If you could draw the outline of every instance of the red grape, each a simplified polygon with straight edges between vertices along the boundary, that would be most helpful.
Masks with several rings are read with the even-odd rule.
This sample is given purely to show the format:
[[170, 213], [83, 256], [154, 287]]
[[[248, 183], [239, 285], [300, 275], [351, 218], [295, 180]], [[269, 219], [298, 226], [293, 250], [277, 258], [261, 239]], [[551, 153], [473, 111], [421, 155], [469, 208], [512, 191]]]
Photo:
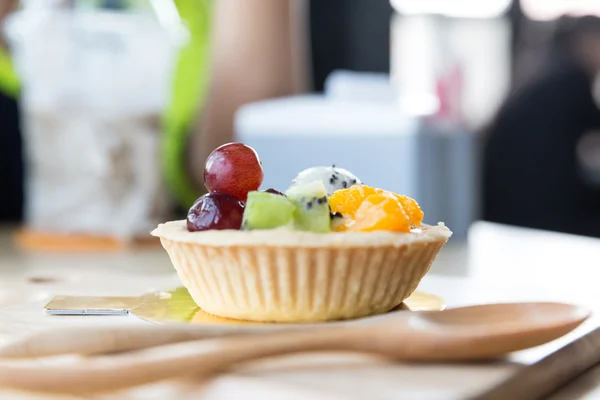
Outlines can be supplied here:
[[187, 227], [190, 232], [209, 230], [219, 230], [232, 229], [239, 230], [241, 227], [244, 209], [242, 203], [234, 196], [230, 194], [217, 192], [202, 195], [192, 206], [189, 210], [187, 217]]
[[204, 182], [207, 190], [211, 192], [216, 191], [230, 194], [236, 197], [240, 200], [245, 201], [247, 197], [247, 193], [258, 189], [262, 183], [264, 175], [263, 170], [256, 151], [252, 148], [241, 143], [230, 143], [221, 146], [214, 150], [209, 156], [206, 161], [204, 172]]

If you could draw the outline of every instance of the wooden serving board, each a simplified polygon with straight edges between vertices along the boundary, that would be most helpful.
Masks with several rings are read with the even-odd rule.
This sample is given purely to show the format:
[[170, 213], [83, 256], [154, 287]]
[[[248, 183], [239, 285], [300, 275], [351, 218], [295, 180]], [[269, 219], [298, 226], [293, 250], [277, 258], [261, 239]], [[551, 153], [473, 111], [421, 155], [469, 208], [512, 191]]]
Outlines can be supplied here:
[[[240, 385], [239, 390], [248, 390], [248, 395], [260, 395], [267, 399], [294, 393], [326, 400], [355, 400], [368, 398], [374, 400], [396, 399], [401, 400], [423, 399], [498, 400], [529, 400], [546, 399], [569, 385], [577, 385], [577, 378], [600, 363], [600, 327], [586, 334], [531, 364], [513, 362], [509, 359], [477, 363], [453, 364], [405, 364], [364, 356], [345, 354], [311, 354], [285, 357], [253, 364], [218, 379], [219, 387], [221, 381], [230, 381]], [[253, 393], [253, 385], [246, 381], [247, 377], [261, 383], [261, 389]], [[556, 400], [575, 400], [579, 397], [557, 395]]]
[[[510, 280], [509, 270], [504, 280], [463, 278], [453, 277], [426, 279], [421, 286], [423, 290], [435, 291], [448, 300], [449, 307], [478, 303], [510, 302], [515, 301], [554, 301], [578, 304], [589, 308], [592, 312], [592, 317], [581, 326], [566, 336], [546, 345], [510, 355], [506, 360], [500, 360], [495, 364], [491, 363], [485, 366], [490, 372], [481, 376], [490, 377], [489, 384], [485, 385], [466, 398], [473, 399], [540, 399], [545, 398], [577, 380], [580, 376], [596, 366], [600, 367], [600, 308], [596, 289], [591, 290], [596, 283], [580, 281], [577, 275], [560, 277], [550, 280], [550, 273], [538, 281], [528, 280]], [[508, 372], [493, 378], [491, 371], [505, 365]], [[562, 287], [554, 282], [562, 282]]]
[[[481, 390], [474, 390], [473, 395], [465, 398], [488, 400], [519, 398], [524, 400], [544, 398], [570, 382], [589, 369], [600, 363], [600, 328], [591, 328], [597, 323], [588, 320], [587, 326], [544, 348], [526, 352], [526, 357], [516, 357], [498, 361], [499, 371], [505, 364], [507, 373], [498, 375], [501, 379], [491, 379], [489, 385]], [[92, 315], [97, 311], [117, 310], [134, 312], [139, 307], [139, 316], [148, 321], [168, 324], [179, 323], [191, 324], [203, 329], [227, 326], [235, 322], [214, 317], [207, 318], [193, 303], [186, 290], [182, 288], [170, 292], [158, 292], [164, 295], [150, 294], [136, 298], [118, 297], [56, 297], [46, 306], [46, 310], [64, 310], [58, 314], [76, 315], [89, 314], [85, 312], [78, 312], [82, 307]], [[441, 298], [422, 292], [416, 292], [413, 299], [408, 301], [407, 309], [424, 310], [443, 309], [445, 305]], [[316, 369], [320, 367], [309, 359], [308, 363], [300, 362], [300, 368]], [[386, 373], [392, 372], [396, 368], [388, 367]], [[538, 357], [538, 362], [527, 362]], [[182, 317], [183, 314], [195, 317]], [[411, 369], [410, 365], [401, 367]], [[463, 368], [458, 365], [454, 368]], [[453, 368], [449, 365], [445, 368]], [[200, 312], [201, 318], [197, 317]]]
[[508, 379], [475, 398], [481, 400], [491, 400], [520, 399], [524, 400], [545, 398], [582, 375], [583, 373], [600, 364], [600, 327], [584, 335], [544, 358], [536, 363], [520, 369]]

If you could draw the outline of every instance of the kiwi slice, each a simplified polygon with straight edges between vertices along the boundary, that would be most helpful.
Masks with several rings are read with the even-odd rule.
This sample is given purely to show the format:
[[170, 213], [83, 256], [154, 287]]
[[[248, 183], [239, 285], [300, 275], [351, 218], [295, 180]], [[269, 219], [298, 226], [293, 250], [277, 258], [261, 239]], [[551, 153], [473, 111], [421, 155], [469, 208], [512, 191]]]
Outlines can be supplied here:
[[306, 231], [321, 233], [331, 232], [331, 225], [330, 212], [327, 195], [327, 191], [322, 181], [315, 181], [310, 183], [293, 187], [286, 192], [286, 196], [297, 204], [296, 217], [296, 229]]
[[244, 211], [242, 225], [242, 230], [274, 229], [280, 227], [288, 227], [293, 228], [295, 225], [295, 217], [297, 209], [295, 202], [282, 195], [267, 192], [251, 191], [248, 195]]

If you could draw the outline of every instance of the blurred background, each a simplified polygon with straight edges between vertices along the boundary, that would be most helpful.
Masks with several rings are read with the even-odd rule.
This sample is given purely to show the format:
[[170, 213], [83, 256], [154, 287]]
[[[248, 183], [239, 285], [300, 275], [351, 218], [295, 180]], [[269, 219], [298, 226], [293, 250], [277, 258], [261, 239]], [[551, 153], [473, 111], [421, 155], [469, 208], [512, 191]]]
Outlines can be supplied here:
[[336, 164], [353, 172], [367, 184], [410, 195], [423, 206], [426, 223], [446, 222], [460, 241], [473, 221], [481, 220], [600, 238], [600, 3], [596, 0], [17, 0], [0, 0], [0, 14], [3, 26], [0, 55], [0, 222], [18, 224], [20, 245], [31, 248], [58, 247], [57, 237], [70, 237], [70, 246], [104, 246], [112, 240], [129, 242], [144, 237], [159, 222], [180, 216], [202, 192], [202, 169], [206, 156], [217, 146], [237, 139], [255, 148], [264, 164], [264, 187], [286, 188], [299, 171], [312, 166]]

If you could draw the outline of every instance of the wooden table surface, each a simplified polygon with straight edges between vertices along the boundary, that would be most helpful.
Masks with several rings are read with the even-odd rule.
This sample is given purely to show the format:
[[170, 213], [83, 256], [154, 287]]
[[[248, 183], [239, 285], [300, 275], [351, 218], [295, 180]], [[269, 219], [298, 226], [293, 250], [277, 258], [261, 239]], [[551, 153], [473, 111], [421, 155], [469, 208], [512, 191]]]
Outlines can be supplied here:
[[[505, 360], [492, 363], [452, 365], [420, 365], [402, 364], [356, 354], [310, 354], [278, 358], [244, 366], [229, 373], [203, 382], [183, 380], [165, 382], [136, 389], [119, 395], [121, 399], [177, 398], [224, 399], [232, 398], [291, 399], [465, 399], [481, 393], [584, 332], [600, 325], [600, 317], [593, 317], [571, 335], [544, 346], [515, 354]], [[598, 289], [600, 273], [600, 240], [480, 223], [473, 224], [468, 243], [450, 242], [443, 250], [420, 288], [443, 297], [450, 307], [474, 304], [508, 301], [562, 301], [584, 305], [600, 313], [600, 293]], [[42, 306], [54, 295], [105, 295], [136, 296], [150, 291], [171, 289], [180, 285], [163, 249], [157, 249], [100, 254], [45, 254], [23, 253], [14, 249], [9, 228], [0, 231], [0, 344], [22, 335], [37, 331], [68, 326], [101, 326], [145, 323], [132, 317], [53, 317], [42, 314]], [[552, 399], [585, 399], [600, 398], [600, 367], [590, 371], [554, 395]], [[30, 394], [18, 394], [0, 390], [0, 398], [21, 399], [45, 398]], [[102, 399], [115, 398], [109, 395], [94, 398]]]

